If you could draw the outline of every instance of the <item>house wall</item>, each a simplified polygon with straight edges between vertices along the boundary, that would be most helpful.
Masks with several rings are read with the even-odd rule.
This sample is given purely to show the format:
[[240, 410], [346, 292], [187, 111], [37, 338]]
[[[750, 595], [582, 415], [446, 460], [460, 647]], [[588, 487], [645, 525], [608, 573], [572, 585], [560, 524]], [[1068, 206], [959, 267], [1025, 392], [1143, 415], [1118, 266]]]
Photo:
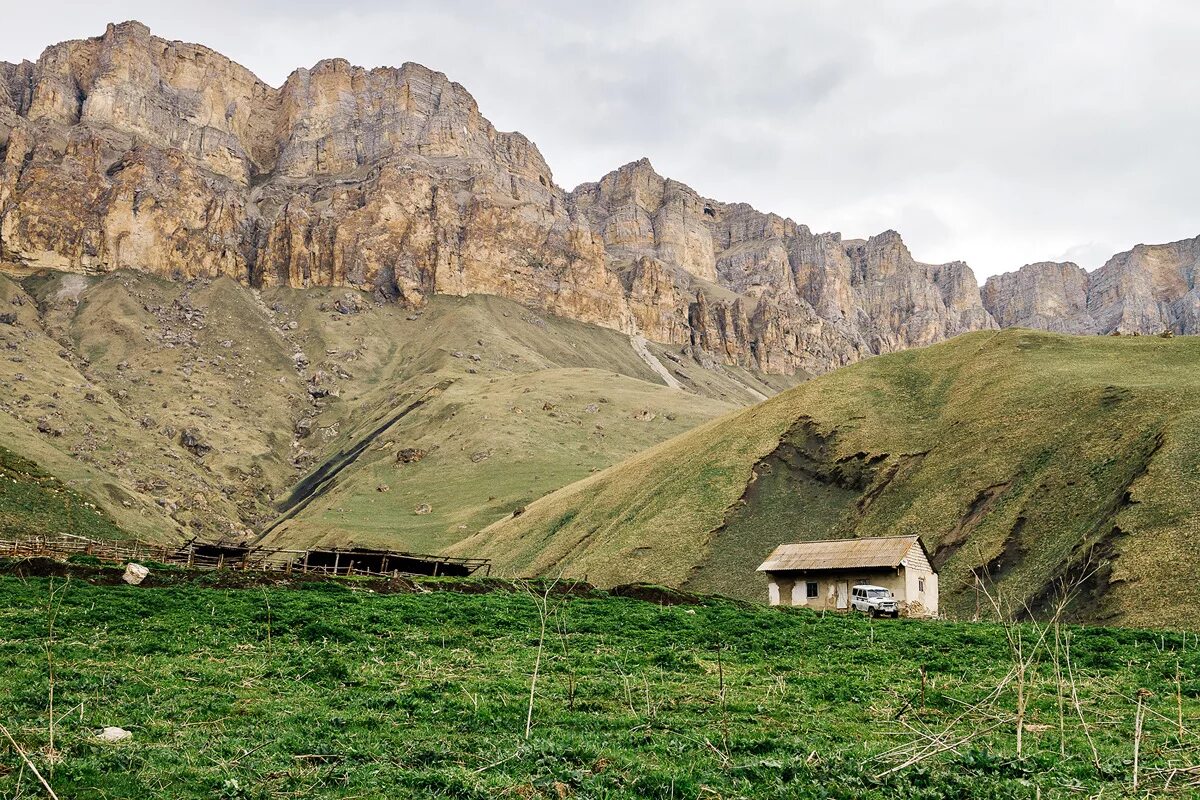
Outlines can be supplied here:
[[[869, 583], [890, 588], [900, 601], [905, 588], [903, 578], [893, 569], [884, 570], [853, 572], [768, 573], [768, 600], [771, 605], [779, 605], [805, 607], [816, 610], [838, 610], [836, 589], [839, 582], [846, 585], [846, 601], [848, 606], [850, 587], [860, 583]], [[807, 598], [807, 584], [810, 580], [817, 582], [817, 598]]]
[[[937, 576], [922, 555], [926, 568], [908, 569], [902, 566], [898, 569], [850, 571], [823, 571], [804, 573], [768, 573], [768, 600], [770, 605], [798, 606], [820, 611], [838, 611], [836, 590], [838, 583], [845, 583], [847, 610], [849, 605], [849, 591], [854, 585], [869, 584], [881, 586], [892, 591], [898, 602], [902, 613], [911, 616], [937, 616]], [[807, 598], [807, 584], [810, 580], [817, 582], [817, 597]], [[925, 592], [918, 591], [918, 578], [925, 578]]]
[[[939, 595], [938, 578], [921, 547], [915, 546], [910, 549], [903, 562], [905, 582], [905, 596], [908, 602], [904, 612], [909, 616], [934, 617], [938, 615]], [[921, 590], [921, 579], [924, 579], [924, 591]]]

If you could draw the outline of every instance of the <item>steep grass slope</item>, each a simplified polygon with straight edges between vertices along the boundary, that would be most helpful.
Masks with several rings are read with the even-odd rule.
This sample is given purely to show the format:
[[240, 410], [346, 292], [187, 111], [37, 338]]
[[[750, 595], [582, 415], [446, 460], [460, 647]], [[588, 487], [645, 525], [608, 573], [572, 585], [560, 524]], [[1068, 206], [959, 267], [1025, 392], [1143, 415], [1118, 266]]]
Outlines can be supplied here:
[[519, 518], [498, 522], [456, 549], [494, 558], [511, 571], [586, 576], [600, 584], [648, 580], [753, 599], [765, 597], [764, 584], [752, 570], [779, 541], [831, 537], [920, 533], [941, 570], [942, 608], [959, 616], [974, 615], [976, 574], [1015, 608], [1045, 609], [1065, 586], [1073, 589], [1076, 618], [1138, 624], [1191, 624], [1200, 558], [1200, 340], [1119, 337], [1087, 338], [1011, 330], [967, 335], [927, 349], [884, 356], [816, 379], [751, 408], [704, 425], [535, 503]]
[[[178, 283], [122, 271], [98, 278], [46, 272], [0, 279], [0, 383], [13, 389], [0, 396], [0, 445], [29, 459], [99, 506], [123, 531], [148, 539], [258, 535], [269, 529], [268, 543], [302, 545], [320, 541], [425, 549], [444, 547], [539, 496], [795, 381], [736, 370], [706, 370], [689, 359], [669, 360], [663, 348], [651, 348], [687, 390], [672, 389], [629, 338], [614, 331], [532, 313], [518, 304], [490, 297], [437, 297], [420, 312], [346, 290], [274, 288], [256, 292], [226, 280]], [[342, 468], [282, 524], [282, 508], [318, 473], [328, 476], [335, 461]], [[434, 397], [401, 419], [400, 412], [436, 387]], [[398, 459], [400, 450], [424, 451], [421, 459]]]

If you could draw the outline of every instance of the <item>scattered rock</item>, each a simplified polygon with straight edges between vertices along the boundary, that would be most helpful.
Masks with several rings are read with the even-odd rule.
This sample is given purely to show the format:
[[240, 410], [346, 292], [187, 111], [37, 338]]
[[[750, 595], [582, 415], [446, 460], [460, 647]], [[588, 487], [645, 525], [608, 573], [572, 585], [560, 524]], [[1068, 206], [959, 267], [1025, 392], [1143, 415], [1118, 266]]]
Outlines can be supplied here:
[[544, 411], [551, 411], [555, 409], [555, 405], [549, 402], [544, 402], [542, 409]]
[[633, 419], [644, 422], [653, 421], [657, 416], [655, 413], [648, 410], [642, 410], [633, 414]]
[[419, 515], [423, 515], [428, 514], [432, 512], [432, 508], [429, 504], [425, 503], [420, 503], [414, 510], [414, 514]]
[[471, 454], [470, 459], [473, 463], [479, 463], [490, 458], [492, 453], [491, 449], [486, 451], [478, 451]]
[[52, 423], [49, 418], [43, 417], [37, 421], [37, 430], [42, 433], [55, 437], [61, 437], [64, 432], [62, 428]]
[[459, 359], [464, 358], [465, 354], [461, 351], [453, 351], [450, 353], [451, 357]]
[[143, 565], [131, 562], [126, 565], [127, 566], [121, 580], [130, 585], [140, 585], [150, 573], [149, 569]]
[[375, 490], [380, 493], [385, 493], [390, 491], [390, 486], [386, 484], [379, 484]]
[[598, 413], [599, 409], [599, 405], [592, 403], [585, 406], [584, 411], [587, 413]]
[[7, 312], [5, 313], [0, 313], [0, 324], [11, 325], [17, 325], [17, 314], [12, 312]]
[[333, 307], [335, 311], [344, 315], [355, 314], [363, 310], [361, 298], [352, 293], [348, 292], [335, 302]]
[[428, 454], [426, 450], [417, 448], [403, 448], [397, 453], [396, 462], [408, 464], [419, 462]]
[[526, 510], [525, 506], [519, 506], [514, 509], [512, 513], [512, 517], [515, 518], [520, 516], [524, 514]]
[[202, 457], [212, 451], [212, 447], [202, 438], [200, 434], [191, 429], [184, 429], [180, 435], [180, 444], [198, 457]]

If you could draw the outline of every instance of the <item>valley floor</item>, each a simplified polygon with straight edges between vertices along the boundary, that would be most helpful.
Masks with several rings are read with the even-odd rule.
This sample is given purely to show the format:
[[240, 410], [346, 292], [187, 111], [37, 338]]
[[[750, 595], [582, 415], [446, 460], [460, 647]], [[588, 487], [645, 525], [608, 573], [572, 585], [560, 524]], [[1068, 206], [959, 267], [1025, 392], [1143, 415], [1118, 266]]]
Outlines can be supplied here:
[[[1049, 628], [870, 620], [755, 607], [712, 598], [695, 605], [664, 606], [595, 592], [573, 597], [495, 581], [457, 586], [461, 591], [377, 595], [351, 580], [306, 588], [205, 589], [205, 578], [169, 588], [91, 585], [81, 579], [0, 576], [0, 699], [5, 727], [63, 798], [510, 797], [524, 798], [989, 797], [1121, 796], [1132, 791], [1135, 726], [1142, 717], [1137, 796], [1195, 791], [1200, 760], [1200, 646], [1194, 634], [1079, 627]], [[0, 743], [0, 797], [44, 796], [17, 751]], [[95, 737], [102, 726], [124, 726], [133, 740], [107, 745]], [[550, 609], [541, 651], [537, 598]], [[1020, 636], [1023, 659], [1015, 659], [1009, 636]], [[1018, 745], [1018, 695], [1026, 705]]]

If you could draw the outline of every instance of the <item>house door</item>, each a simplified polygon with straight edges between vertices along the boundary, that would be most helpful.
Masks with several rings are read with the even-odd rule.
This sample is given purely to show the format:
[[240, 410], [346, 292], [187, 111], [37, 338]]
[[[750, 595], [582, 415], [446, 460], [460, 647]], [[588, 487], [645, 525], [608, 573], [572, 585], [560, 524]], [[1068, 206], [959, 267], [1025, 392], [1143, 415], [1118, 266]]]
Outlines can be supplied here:
[[848, 606], [849, 587], [847, 581], [838, 581], [836, 584], [836, 608], [839, 610], [846, 610]]

